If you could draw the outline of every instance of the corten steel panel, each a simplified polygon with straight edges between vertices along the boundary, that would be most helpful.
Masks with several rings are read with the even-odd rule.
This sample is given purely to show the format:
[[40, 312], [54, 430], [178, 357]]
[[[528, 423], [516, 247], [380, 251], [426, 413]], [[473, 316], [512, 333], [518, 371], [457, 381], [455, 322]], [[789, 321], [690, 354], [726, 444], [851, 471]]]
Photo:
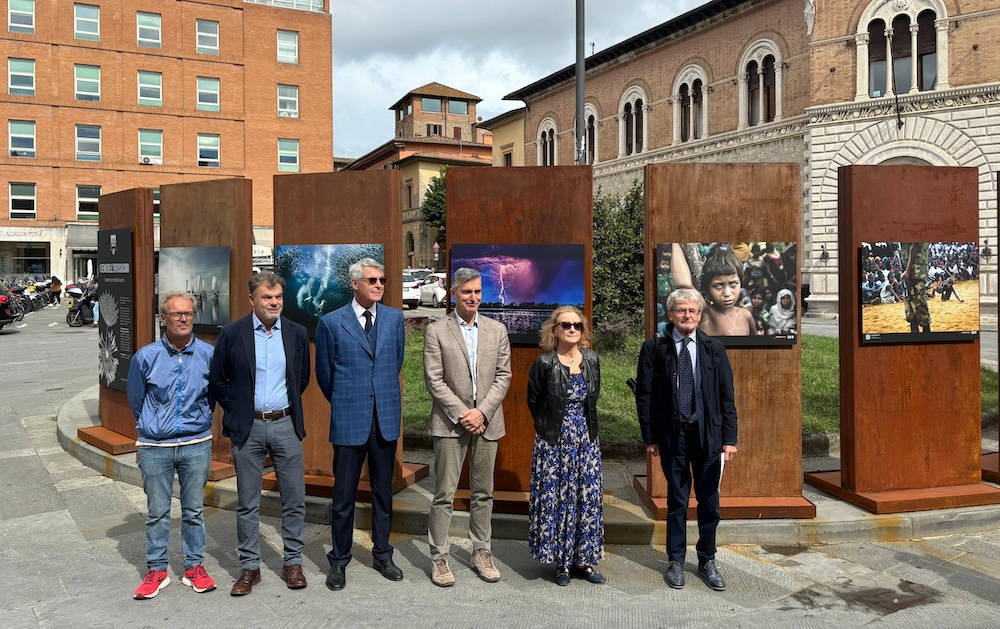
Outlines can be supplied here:
[[[655, 333], [655, 287], [652, 281], [657, 243], [777, 241], [798, 242], [800, 231], [800, 166], [796, 164], [655, 164], [645, 168], [645, 249], [646, 325], [647, 339]], [[738, 455], [725, 466], [721, 490], [724, 508], [728, 497], [802, 497], [801, 402], [801, 338], [794, 346], [775, 348], [726, 348], [733, 371], [738, 422]], [[650, 493], [654, 497], [666, 497], [666, 485], [658, 457], [646, 456]]]
[[[99, 198], [99, 230], [126, 228], [132, 229], [133, 271], [133, 352], [153, 341], [153, 285], [153, 202], [152, 189], [137, 188], [104, 195]], [[99, 410], [102, 427], [134, 441], [137, 436], [135, 428], [136, 421], [128, 403], [126, 393], [100, 385]]]
[[[274, 245], [294, 245], [374, 243], [383, 245], [386, 277], [391, 279], [381, 303], [398, 309], [402, 309], [402, 295], [398, 280], [402, 275], [401, 179], [397, 170], [280, 175], [274, 176]], [[329, 442], [330, 407], [315, 379], [315, 344], [311, 342], [311, 356], [313, 371], [309, 387], [303, 395], [304, 418], [307, 435], [304, 441], [305, 469], [307, 475], [332, 476], [333, 447]], [[403, 439], [399, 439], [393, 480], [402, 477]]]
[[980, 483], [981, 422], [980, 341], [915, 345], [860, 345], [859, 322], [859, 253], [862, 241], [936, 242], [941, 241], [979, 242], [979, 194], [978, 171], [974, 168], [887, 166], [849, 166], [839, 170], [839, 223], [840, 383], [842, 480], [844, 488], [860, 493], [966, 485]]
[[[252, 184], [251, 180], [235, 178], [165, 185], [160, 187], [160, 247], [209, 247], [226, 246], [230, 247], [229, 321], [235, 320], [249, 313], [252, 308], [248, 299], [248, 282], [252, 274]], [[213, 418], [213, 460], [226, 463], [233, 463], [230, 439], [222, 436], [223, 409], [217, 405]], [[219, 333], [199, 331], [197, 337], [214, 345]]]
[[[449, 217], [447, 231], [449, 244], [576, 244], [585, 246], [585, 315], [591, 316], [592, 246], [592, 169], [588, 166], [487, 168], [461, 167], [448, 169], [447, 204]], [[535, 433], [532, 419], [526, 404], [527, 378], [532, 363], [541, 352], [539, 348], [514, 346], [511, 357], [512, 379], [503, 407], [507, 434], [500, 442], [496, 463], [495, 490], [528, 492], [530, 481], [530, 466]], [[463, 487], [468, 487], [467, 480], [463, 480]]]

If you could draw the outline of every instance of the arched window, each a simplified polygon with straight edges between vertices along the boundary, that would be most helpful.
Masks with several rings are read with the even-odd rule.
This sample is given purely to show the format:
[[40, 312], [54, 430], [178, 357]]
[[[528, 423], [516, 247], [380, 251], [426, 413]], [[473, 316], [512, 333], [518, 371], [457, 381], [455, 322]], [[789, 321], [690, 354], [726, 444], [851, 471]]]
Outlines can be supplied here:
[[855, 38], [858, 62], [856, 99], [871, 98], [948, 88], [947, 46], [948, 42], [948, 23], [943, 0], [909, 0], [905, 2], [886, 2], [882, 0], [871, 0], [859, 21]]
[[691, 92], [692, 112], [691, 118], [692, 122], [694, 139], [701, 139], [702, 135], [703, 99], [702, 81], [697, 78], [693, 83]]
[[681, 124], [680, 138], [682, 142], [687, 142], [690, 138], [691, 101], [688, 84], [681, 85], [680, 94]]
[[644, 91], [636, 85], [626, 89], [619, 106], [619, 158], [641, 152], [646, 144], [646, 130], [644, 122], [644, 113], [646, 98]]
[[545, 166], [550, 166], [555, 165], [556, 153], [556, 132], [554, 120], [550, 118], [545, 118], [539, 126], [539, 130], [537, 140], [538, 151], [537, 156], [537, 164]]
[[697, 65], [689, 65], [680, 72], [675, 82], [672, 100], [673, 106], [673, 144], [704, 138], [708, 136], [708, 83], [707, 74], [704, 69]]
[[759, 74], [757, 61], [751, 61], [747, 66], [746, 70], [748, 91], [748, 117], [747, 122], [750, 126], [754, 126], [758, 124], [760, 119], [760, 83], [758, 79]]
[[415, 264], [414, 260], [415, 260], [414, 238], [412, 232], [407, 232], [405, 243], [405, 249], [406, 263], [407, 267], [413, 267]]
[[595, 114], [585, 110], [586, 122], [585, 140], [586, 146], [586, 163], [593, 164], [596, 162], [597, 152], [596, 148], [597, 136], [596, 132], [597, 122]]
[[747, 127], [782, 120], [782, 77], [784, 64], [777, 44], [770, 40], [763, 39], [753, 43], [743, 54], [737, 75], [740, 86], [740, 114], [738, 128], [743, 129]]

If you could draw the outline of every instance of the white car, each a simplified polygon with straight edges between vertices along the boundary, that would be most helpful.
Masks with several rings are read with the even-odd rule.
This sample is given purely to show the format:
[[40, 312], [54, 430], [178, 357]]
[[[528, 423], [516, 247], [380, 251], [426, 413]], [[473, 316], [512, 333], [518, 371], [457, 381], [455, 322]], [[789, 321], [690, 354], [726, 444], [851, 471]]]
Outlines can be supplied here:
[[445, 288], [446, 276], [441, 273], [432, 273], [421, 282], [420, 287], [419, 304], [423, 305], [427, 304], [436, 307], [443, 307], [447, 300], [447, 292]]
[[402, 277], [402, 294], [403, 304], [410, 309], [414, 309], [418, 307], [420, 295], [419, 287], [420, 282], [408, 274], [404, 273]]

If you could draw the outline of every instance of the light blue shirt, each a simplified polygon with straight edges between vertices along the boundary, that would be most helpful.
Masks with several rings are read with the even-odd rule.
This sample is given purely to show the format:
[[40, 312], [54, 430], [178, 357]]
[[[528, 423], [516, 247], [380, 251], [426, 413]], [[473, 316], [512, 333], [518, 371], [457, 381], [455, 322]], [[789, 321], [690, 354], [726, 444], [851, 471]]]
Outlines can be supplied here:
[[256, 368], [255, 373], [254, 406], [255, 412], [266, 412], [279, 411], [289, 407], [286, 374], [286, 360], [279, 319], [272, 327], [269, 335], [264, 325], [253, 312], [252, 319], [254, 327], [254, 341]]
[[[696, 348], [697, 340], [697, 328], [688, 338], [690, 338], [692, 342], [688, 344], [688, 352], [691, 358], [692, 369], [694, 374], [698, 374], [697, 367], [697, 352]], [[685, 338], [675, 327], [672, 331], [672, 338], [674, 342], [675, 355], [679, 357], [683, 347], [683, 338]]]
[[475, 315], [471, 325], [467, 324], [458, 314], [456, 309], [455, 315], [465, 340], [472, 381], [473, 399], [478, 401], [477, 392], [477, 362], [478, 340], [478, 311]]

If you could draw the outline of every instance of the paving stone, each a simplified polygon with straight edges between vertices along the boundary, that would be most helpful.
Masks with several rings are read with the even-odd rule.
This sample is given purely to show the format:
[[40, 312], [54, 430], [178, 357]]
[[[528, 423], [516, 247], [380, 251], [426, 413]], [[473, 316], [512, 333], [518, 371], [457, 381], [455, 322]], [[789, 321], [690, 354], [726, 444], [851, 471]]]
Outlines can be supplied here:
[[64, 506], [58, 492], [50, 483], [48, 473], [37, 457], [21, 457], [9, 459], [0, 459], [0, 516], [4, 519], [18, 518], [25, 515], [62, 510]]

